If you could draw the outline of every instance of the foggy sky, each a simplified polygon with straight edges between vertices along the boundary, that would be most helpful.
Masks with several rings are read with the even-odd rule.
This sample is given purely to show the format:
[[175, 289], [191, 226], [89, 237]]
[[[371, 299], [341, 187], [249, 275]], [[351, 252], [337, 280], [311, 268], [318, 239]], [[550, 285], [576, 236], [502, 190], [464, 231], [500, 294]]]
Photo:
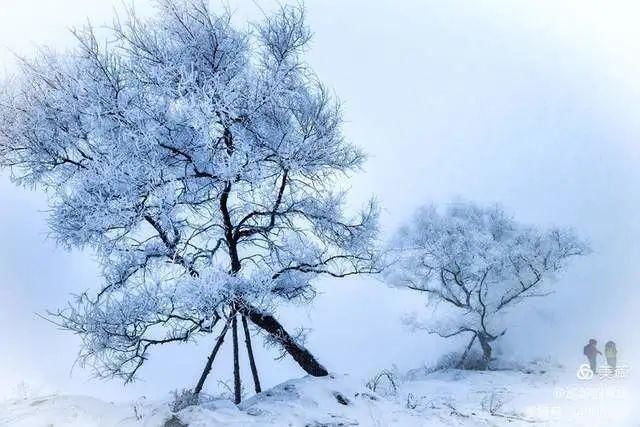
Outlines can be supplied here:
[[[374, 194], [383, 205], [382, 227], [388, 233], [408, 218], [417, 207], [428, 202], [443, 203], [457, 197], [484, 203], [500, 203], [518, 219], [531, 224], [572, 226], [592, 243], [594, 254], [573, 264], [557, 283], [557, 294], [515, 312], [501, 351], [524, 360], [536, 356], [551, 356], [572, 367], [581, 362], [582, 347], [588, 338], [617, 340], [621, 359], [632, 365], [640, 353], [635, 326], [638, 322], [638, 260], [640, 255], [639, 194], [640, 30], [636, 23], [640, 8], [632, 2], [547, 1], [537, 2], [485, 1], [310, 1], [306, 2], [310, 24], [315, 36], [307, 58], [321, 79], [344, 103], [346, 137], [364, 149], [370, 156], [362, 172], [349, 181], [353, 208]], [[78, 367], [71, 370], [78, 348], [78, 340], [35, 315], [64, 305], [70, 293], [97, 288], [100, 273], [90, 253], [66, 252], [47, 237], [45, 195], [13, 186], [5, 172], [0, 181], [0, 397], [13, 393], [21, 380], [37, 391], [64, 391], [118, 399], [142, 395], [161, 396], [173, 389], [193, 386], [214, 337], [205, 338], [200, 345], [169, 347], [153, 354], [138, 383], [122, 388], [121, 383], [88, 379], [90, 372]], [[322, 293], [311, 306], [286, 308], [285, 324], [292, 330], [301, 324], [312, 329], [307, 345], [331, 371], [366, 377], [395, 363], [403, 370], [433, 361], [455, 344], [407, 330], [399, 320], [404, 313], [424, 309], [418, 295], [388, 288], [374, 278], [322, 281]], [[71, 42], [66, 28], [86, 22], [109, 23], [116, 0], [3, 0], [0, 12], [0, 60], [4, 69], [11, 71], [12, 51], [28, 56], [36, 43], [63, 47]], [[292, 361], [272, 362], [275, 354], [258, 349], [258, 363], [266, 386], [303, 373]], [[262, 12], [255, 2], [228, 0], [238, 22], [259, 18]], [[230, 378], [231, 359], [228, 349], [215, 365], [221, 379]], [[142, 14], [150, 10], [150, 0], [135, 2]], [[265, 0], [260, 5], [266, 12], [277, 3]], [[216, 378], [209, 379], [209, 388], [215, 392]]]

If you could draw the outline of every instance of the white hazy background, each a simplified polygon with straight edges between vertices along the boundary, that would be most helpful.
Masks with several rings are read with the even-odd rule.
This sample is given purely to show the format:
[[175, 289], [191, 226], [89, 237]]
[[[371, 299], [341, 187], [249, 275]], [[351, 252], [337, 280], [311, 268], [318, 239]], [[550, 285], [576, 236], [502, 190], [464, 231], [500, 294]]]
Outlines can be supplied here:
[[[354, 208], [374, 193], [384, 206], [382, 226], [388, 233], [409, 217], [417, 206], [429, 202], [444, 203], [456, 197], [487, 203], [499, 202], [519, 220], [540, 225], [571, 225], [591, 241], [595, 253], [575, 263], [557, 284], [556, 294], [531, 306], [521, 306], [500, 348], [504, 354], [522, 360], [549, 355], [573, 369], [581, 362], [582, 347], [589, 337], [617, 341], [623, 364], [640, 368], [638, 331], [639, 311], [640, 209], [640, 120], [640, 4], [630, 1], [423, 1], [307, 0], [306, 5], [315, 40], [307, 58], [320, 77], [344, 101], [346, 136], [371, 154], [364, 171], [350, 181]], [[47, 238], [46, 196], [12, 185], [6, 172], [0, 176], [0, 397], [14, 394], [25, 386], [35, 393], [53, 392], [80, 393], [119, 400], [140, 396], [165, 397], [169, 390], [194, 386], [214, 338], [206, 336], [200, 343], [163, 348], [152, 355], [138, 382], [123, 388], [120, 382], [90, 379], [90, 371], [73, 365], [80, 341], [35, 315], [63, 306], [70, 293], [97, 288], [100, 273], [90, 253], [67, 252]], [[403, 313], [424, 309], [419, 295], [388, 288], [374, 278], [324, 281], [314, 305], [287, 309], [284, 320], [291, 330], [301, 324], [312, 329], [307, 345], [330, 370], [364, 378], [395, 363], [402, 370], [432, 362], [458, 344], [408, 330], [400, 323]], [[29, 57], [39, 43], [63, 48], [72, 42], [67, 29], [90, 20], [96, 24], [110, 23], [114, 8], [122, 8], [118, 0], [0, 0], [0, 72], [11, 72], [15, 52]], [[258, 364], [266, 387], [303, 373], [292, 361], [273, 362], [274, 353], [258, 348]], [[278, 7], [275, 1], [227, 1], [239, 24]], [[217, 391], [217, 381], [230, 378], [231, 360], [228, 349], [215, 363], [216, 377], [208, 380], [209, 391]], [[150, 12], [151, 1], [139, 0], [134, 4], [142, 15]]]

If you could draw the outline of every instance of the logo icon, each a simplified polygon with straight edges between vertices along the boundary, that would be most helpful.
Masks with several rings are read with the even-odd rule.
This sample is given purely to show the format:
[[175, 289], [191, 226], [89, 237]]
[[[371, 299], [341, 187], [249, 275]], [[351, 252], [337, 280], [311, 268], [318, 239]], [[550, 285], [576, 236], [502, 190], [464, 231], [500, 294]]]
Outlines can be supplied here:
[[577, 378], [580, 380], [590, 380], [593, 378], [594, 374], [589, 365], [587, 364], [581, 364], [576, 374]]

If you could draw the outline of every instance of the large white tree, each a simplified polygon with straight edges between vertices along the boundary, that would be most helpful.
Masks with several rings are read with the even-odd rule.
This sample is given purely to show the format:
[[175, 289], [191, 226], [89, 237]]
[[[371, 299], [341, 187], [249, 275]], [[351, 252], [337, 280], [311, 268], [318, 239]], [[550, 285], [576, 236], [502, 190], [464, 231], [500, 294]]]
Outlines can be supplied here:
[[492, 343], [506, 333], [506, 312], [529, 299], [549, 295], [555, 276], [565, 268], [571, 259], [589, 252], [588, 246], [569, 229], [541, 229], [517, 223], [498, 207], [484, 207], [468, 202], [457, 202], [440, 211], [434, 206], [420, 208], [407, 225], [401, 228], [392, 239], [390, 247], [394, 261], [386, 273], [386, 280], [391, 285], [410, 289], [424, 294], [430, 303], [436, 304], [436, 321], [417, 321], [414, 325], [447, 338], [465, 334], [471, 337], [460, 364], [474, 343], [477, 339], [483, 352], [483, 367], [488, 367], [492, 353]]
[[[239, 390], [237, 317], [248, 334], [247, 319], [292, 356], [307, 373], [320, 377], [328, 372], [273, 316], [281, 301], [309, 301], [314, 295], [313, 279], [322, 274], [337, 277], [376, 271], [374, 245], [377, 211], [373, 202], [352, 218], [346, 217], [340, 180], [363, 164], [363, 153], [342, 138], [340, 109], [301, 57], [311, 37], [301, 7], [286, 7], [245, 29], [235, 27], [228, 12], [213, 13], [204, 2], [160, 0], [154, 18], [142, 19], [130, 11], [106, 30], [83, 29], [75, 32], [76, 47], [63, 53], [43, 48], [35, 58], [22, 60], [19, 73], [3, 85], [0, 109], [0, 160], [20, 185], [41, 187], [48, 193], [51, 207], [49, 226], [60, 244], [95, 249], [104, 271], [104, 284], [94, 291], [81, 294], [56, 315], [60, 325], [82, 336], [81, 359], [95, 367], [98, 375], [133, 379], [155, 345], [183, 342], [217, 331], [218, 339], [195, 391], [199, 393], [228, 329], [233, 330], [237, 401]], [[259, 391], [256, 369], [249, 344], [252, 371]]]

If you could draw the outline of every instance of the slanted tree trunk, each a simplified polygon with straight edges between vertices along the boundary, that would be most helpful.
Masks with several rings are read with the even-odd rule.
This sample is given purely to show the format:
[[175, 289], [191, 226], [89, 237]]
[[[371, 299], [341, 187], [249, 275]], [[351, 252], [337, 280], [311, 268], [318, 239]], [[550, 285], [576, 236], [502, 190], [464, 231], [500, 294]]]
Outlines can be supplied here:
[[247, 317], [251, 322], [265, 331], [275, 338], [300, 366], [304, 371], [313, 376], [320, 377], [328, 375], [328, 371], [322, 366], [308, 350], [296, 342], [295, 340], [271, 314], [264, 313], [246, 303], [238, 304], [238, 311]]
[[238, 405], [241, 401], [241, 383], [240, 372], [239, 357], [238, 334], [237, 320], [237, 316], [234, 312], [232, 319], [232, 326], [233, 348], [233, 363], [234, 385], [234, 403]]
[[[327, 376], [328, 372], [313, 356], [309, 351], [297, 343], [284, 328], [272, 315], [263, 313], [259, 311], [238, 297], [233, 303], [234, 308], [242, 315], [246, 316], [257, 326], [261, 328], [274, 337], [303, 369], [312, 376]], [[227, 181], [223, 191], [220, 196], [220, 209], [224, 225], [225, 237], [231, 262], [231, 272], [235, 275], [241, 270], [242, 266], [238, 252], [238, 235], [232, 221], [228, 203], [232, 187], [232, 181]], [[226, 127], [223, 140], [230, 155], [234, 150], [233, 136], [230, 130]], [[234, 349], [237, 349], [237, 321], [234, 316]], [[283, 178], [283, 191], [286, 180]]]
[[490, 343], [493, 340], [483, 332], [478, 332], [477, 337], [482, 349], [483, 353], [483, 369], [488, 369], [492, 354], [492, 349]]
[[247, 320], [243, 314], [241, 318], [242, 322], [249, 361], [254, 383], [255, 393], [261, 393], [261, 387], [258, 374], [253, 352], [251, 338]]
[[478, 335], [474, 333], [474, 334], [466, 347], [460, 360], [456, 366], [458, 369], [464, 368], [464, 363], [472, 346], [475, 341]]
[[213, 362], [224, 340], [225, 335], [228, 331], [229, 325], [229, 321], [227, 321], [218, 337], [210, 355], [208, 359], [204, 369], [196, 386], [194, 390], [194, 394], [199, 394], [204, 386], [205, 381], [211, 370]]

